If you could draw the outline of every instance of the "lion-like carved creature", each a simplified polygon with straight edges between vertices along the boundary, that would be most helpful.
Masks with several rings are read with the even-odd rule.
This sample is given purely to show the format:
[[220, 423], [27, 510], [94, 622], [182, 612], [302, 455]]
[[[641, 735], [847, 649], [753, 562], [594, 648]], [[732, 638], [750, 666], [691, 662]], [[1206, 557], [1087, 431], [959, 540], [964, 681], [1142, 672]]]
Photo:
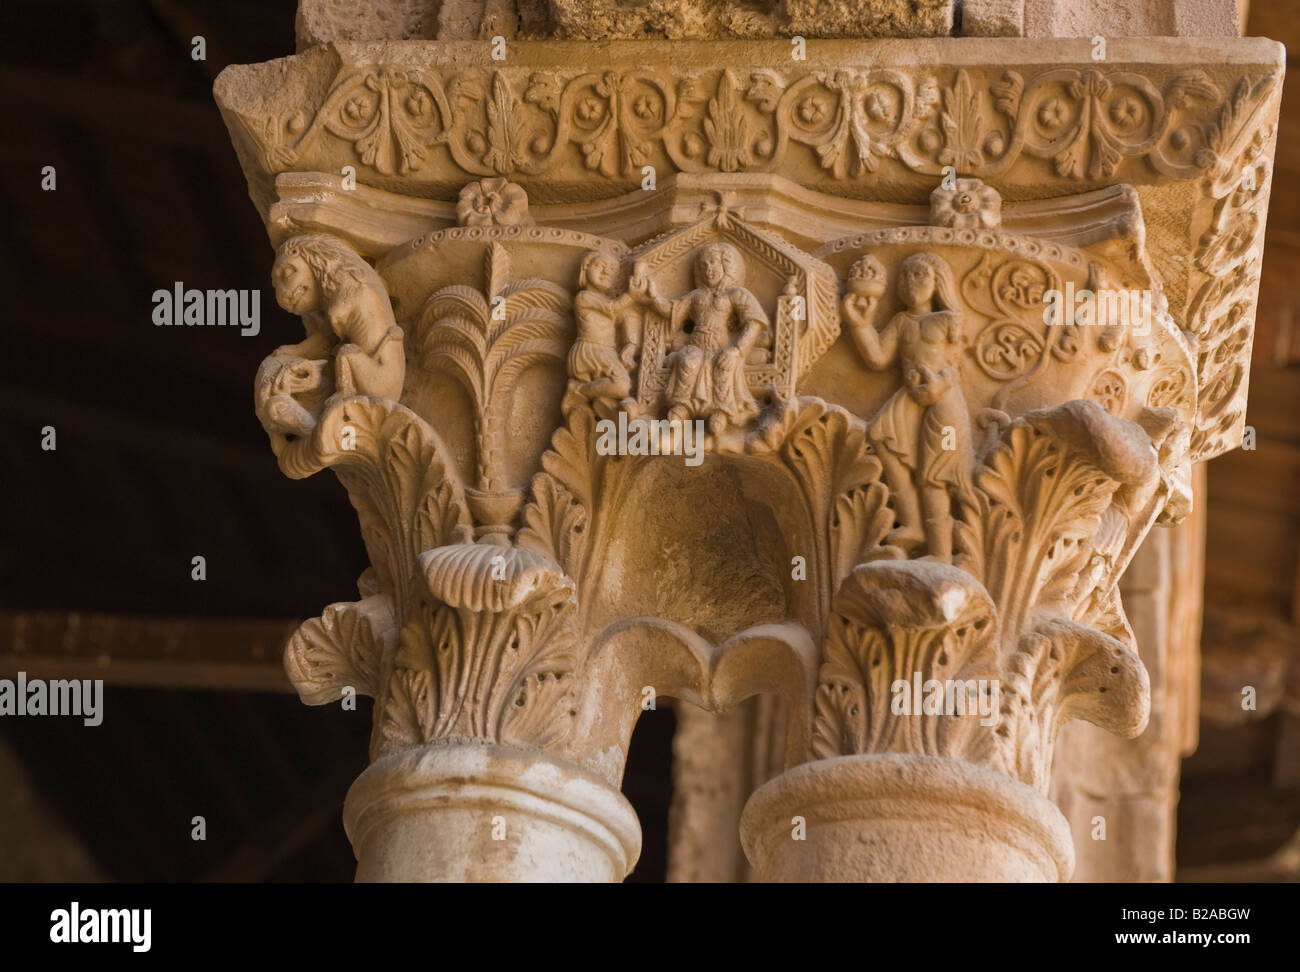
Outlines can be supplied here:
[[395, 401], [401, 396], [405, 374], [403, 334], [394, 317], [382, 279], [370, 265], [341, 241], [326, 235], [314, 234], [295, 237], [281, 245], [272, 272], [277, 301], [285, 310], [301, 316], [308, 336], [302, 342], [277, 348], [260, 366], [255, 383], [256, 411], [268, 433], [293, 437], [311, 433], [330, 398], [363, 394]]

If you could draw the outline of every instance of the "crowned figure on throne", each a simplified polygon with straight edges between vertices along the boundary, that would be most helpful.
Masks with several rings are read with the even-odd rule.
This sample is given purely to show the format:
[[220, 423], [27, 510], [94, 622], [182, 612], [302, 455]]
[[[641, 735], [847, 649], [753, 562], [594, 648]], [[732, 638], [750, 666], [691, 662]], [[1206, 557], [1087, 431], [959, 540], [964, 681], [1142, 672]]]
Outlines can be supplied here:
[[730, 426], [741, 425], [760, 411], [746, 381], [745, 365], [753, 350], [770, 341], [770, 321], [754, 294], [743, 285], [744, 263], [740, 252], [728, 242], [711, 242], [698, 249], [694, 262], [695, 289], [675, 301], [659, 297], [649, 280], [634, 274], [630, 290], [669, 321], [674, 348], [666, 360], [670, 370], [666, 392], [669, 420], [705, 419], [710, 434], [718, 435]]

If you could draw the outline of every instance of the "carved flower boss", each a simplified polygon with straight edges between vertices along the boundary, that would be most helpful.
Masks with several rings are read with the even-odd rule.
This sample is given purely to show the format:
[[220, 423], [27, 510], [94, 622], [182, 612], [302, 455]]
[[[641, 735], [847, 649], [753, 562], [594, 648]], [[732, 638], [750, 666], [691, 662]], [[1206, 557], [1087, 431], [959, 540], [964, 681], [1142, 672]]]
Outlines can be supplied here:
[[960, 229], [982, 228], [987, 229], [1000, 226], [1001, 195], [993, 188], [974, 178], [961, 178], [956, 180], [954, 188], [937, 187], [931, 194], [931, 223], [936, 226]]
[[457, 207], [458, 222], [464, 226], [509, 225], [525, 224], [529, 222], [527, 195], [520, 186], [509, 182], [504, 178], [496, 177], [469, 183], [460, 192]]

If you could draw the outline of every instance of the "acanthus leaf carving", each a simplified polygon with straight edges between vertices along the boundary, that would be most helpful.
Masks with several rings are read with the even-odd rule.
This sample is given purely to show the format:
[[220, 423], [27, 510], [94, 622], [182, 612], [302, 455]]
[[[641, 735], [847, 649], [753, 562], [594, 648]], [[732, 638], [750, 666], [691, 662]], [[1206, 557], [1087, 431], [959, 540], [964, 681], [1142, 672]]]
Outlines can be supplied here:
[[729, 70], [724, 70], [720, 76], [716, 95], [708, 101], [707, 116], [703, 122], [704, 132], [710, 147], [706, 157], [708, 165], [724, 172], [736, 172], [749, 167], [755, 159], [750, 145], [751, 137], [748, 122], [741, 108], [741, 103], [734, 77]]
[[[998, 656], [996, 616], [987, 592], [967, 573], [944, 564], [912, 561], [885, 561], [857, 566], [836, 597], [816, 698], [812, 754], [817, 758], [866, 753], [904, 752], [973, 760], [985, 759], [993, 748], [992, 722], [979, 732], [978, 696], [973, 698], [965, 686], [995, 702]], [[926, 694], [948, 679], [950, 700], [956, 702], [951, 685], [960, 683], [960, 711], [913, 711], [915, 688]]]
[[984, 126], [979, 96], [971, 84], [968, 72], [958, 69], [951, 86], [944, 88], [941, 96], [942, 106], [939, 119], [944, 145], [936, 158], [941, 165], [952, 165], [959, 171], [974, 171], [984, 162], [985, 150], [999, 147], [997, 136], [990, 136], [988, 146], [983, 142]]
[[551, 562], [518, 548], [481, 543], [441, 547], [425, 552], [418, 558], [429, 592], [403, 633], [376, 734], [376, 754], [446, 738], [474, 738], [506, 745], [545, 748], [558, 744], [568, 733], [576, 713], [573, 688], [579, 664], [571, 622], [575, 603], [573, 582]]
[[[419, 750], [379, 769], [515, 749], [500, 766], [552, 765], [593, 773], [616, 790], [645, 686], [718, 713], [757, 692], [782, 697], [787, 762], [902, 753], [948, 760], [849, 759], [792, 781], [802, 795], [834, 775], [867, 791], [895, 768], [938, 766], [969, 793], [999, 792], [987, 768], [1045, 791], [1059, 725], [1076, 717], [1128, 736], [1143, 727], [1150, 693], [1117, 583], [1148, 529], [1188, 513], [1190, 460], [1228, 448], [1241, 426], [1283, 53], [1263, 40], [1225, 40], [1226, 57], [1189, 38], [1116, 38], [1110, 59], [1094, 62], [1041, 40], [931, 39], [912, 45], [826, 41], [806, 63], [772, 35], [771, 17], [872, 19], [801, 0], [790, 11], [706, 10], [745, 40], [729, 48], [683, 39], [668, 60], [654, 41], [565, 47], [518, 37], [504, 62], [449, 44], [327, 43], [270, 66], [231, 67], [216, 87], [255, 201], [280, 249], [273, 275], [280, 304], [304, 318], [306, 340], [276, 350], [258, 372], [255, 405], [283, 471], [297, 477], [333, 467], [357, 510], [370, 562], [355, 603], [333, 604], [293, 635], [284, 663], [305, 700], [325, 702], [353, 689], [376, 696], [373, 755]], [[1142, 293], [1154, 309], [1150, 328], [1047, 314], [1044, 305], [1070, 290]], [[669, 31], [664, 12], [609, 3], [610, 18]], [[1047, 833], [1051, 863], [1029, 862], [1024, 873], [1068, 873], [1068, 839]], [[701, 431], [698, 450], [640, 449], [635, 440], [674, 445], [672, 423]], [[482, 25], [514, 36], [509, 11], [495, 10]], [[854, 848], [885, 831], [842, 828]], [[569, 2], [558, 15], [591, 25], [589, 12]]]
[[1150, 678], [1136, 653], [1127, 644], [1096, 629], [1062, 618], [1049, 618], [1025, 632], [1005, 666], [1001, 690], [1001, 730], [1010, 744], [999, 753], [1002, 770], [1045, 791], [1050, 777], [1054, 743], [1059, 728], [1069, 719], [1080, 718], [1127, 739], [1137, 735], [1145, 727], [1149, 710]]
[[349, 687], [361, 694], [373, 696], [377, 693], [380, 669], [395, 647], [397, 633], [391, 601], [384, 594], [376, 594], [357, 602], [343, 602], [329, 605], [320, 617], [307, 621], [294, 633], [285, 649], [285, 667], [290, 680], [306, 704], [317, 705], [338, 700]]
[[776, 424], [765, 430], [765, 436], [780, 445], [768, 456], [785, 466], [801, 496], [807, 518], [806, 537], [814, 553], [814, 570], [819, 596], [818, 617], [828, 617], [831, 600], [855, 566], [872, 560], [902, 558], [905, 552], [888, 544], [887, 537], [896, 522], [880, 461], [872, 454], [863, 423], [848, 412], [813, 398], [794, 403]]
[[1135, 424], [1112, 417], [1094, 402], [1079, 400], [1028, 415], [1012, 424], [976, 471], [972, 493], [960, 503], [961, 515], [957, 531], [958, 562], [985, 583], [998, 607], [1000, 619], [1008, 631], [1022, 630], [1035, 609], [1064, 609], [1076, 577], [1092, 556], [1092, 541], [1117, 491], [1125, 487], [1152, 484], [1159, 476], [1157, 456], [1145, 431]]
[[565, 423], [553, 436], [552, 447], [542, 458], [543, 470], [532, 480], [532, 501], [524, 508], [523, 525], [517, 537], [520, 548], [557, 563], [575, 582], [580, 604], [602, 542], [600, 514], [602, 509], [617, 509], [633, 471], [634, 459], [601, 454], [596, 447], [596, 414], [585, 400], [575, 394], [566, 398]]
[[[812, 757], [905, 751], [982, 762], [1043, 790], [1048, 783], [1055, 732], [1066, 718], [1083, 718], [1114, 732], [1132, 736], [1145, 724], [1150, 688], [1114, 592], [1133, 540], [1151, 526], [1151, 503], [1161, 503], [1162, 465], [1151, 435], [1167, 441], [1159, 423], [1170, 416], [1148, 416], [1148, 428], [1113, 417], [1093, 401], [1076, 401], [1030, 413], [1007, 424], [954, 496], [957, 517], [953, 567], [938, 560], [880, 560], [855, 566], [833, 603], [816, 699]], [[954, 692], [966, 702], [913, 711], [924, 687], [924, 694]]]
[[414, 562], [420, 552], [446, 543], [465, 543], [471, 538], [469, 510], [464, 492], [444, 457], [445, 453], [431, 428], [407, 409], [371, 399], [353, 399], [340, 402], [321, 425], [316, 441], [330, 444], [315, 453], [323, 465], [333, 466], [358, 513], [363, 536], [382, 591], [393, 597], [398, 616], [404, 618], [418, 596], [414, 588]]

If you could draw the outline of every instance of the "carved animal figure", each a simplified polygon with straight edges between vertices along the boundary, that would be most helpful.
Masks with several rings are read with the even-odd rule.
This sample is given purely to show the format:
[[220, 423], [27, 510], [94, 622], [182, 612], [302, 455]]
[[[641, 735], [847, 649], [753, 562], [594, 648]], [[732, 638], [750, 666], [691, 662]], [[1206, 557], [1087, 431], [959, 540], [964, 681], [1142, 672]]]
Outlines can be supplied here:
[[396, 324], [382, 279], [362, 258], [336, 238], [316, 234], [294, 237], [281, 246], [271, 274], [278, 302], [285, 310], [302, 316], [307, 335], [303, 342], [278, 348], [259, 368], [255, 397], [257, 412], [267, 430], [289, 435], [307, 435], [315, 426], [329, 396], [369, 395], [394, 401], [401, 397], [405, 373], [402, 330]]

